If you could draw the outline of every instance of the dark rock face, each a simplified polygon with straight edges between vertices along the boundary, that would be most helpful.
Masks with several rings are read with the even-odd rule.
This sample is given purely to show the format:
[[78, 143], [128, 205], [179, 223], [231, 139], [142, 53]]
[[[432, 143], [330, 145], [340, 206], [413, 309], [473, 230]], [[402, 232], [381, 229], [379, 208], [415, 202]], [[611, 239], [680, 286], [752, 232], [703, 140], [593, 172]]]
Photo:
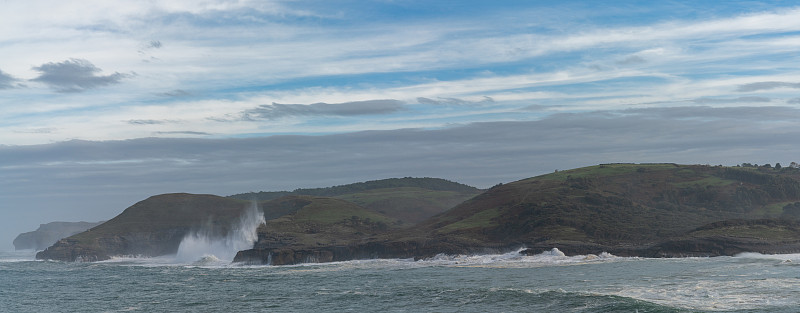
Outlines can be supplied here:
[[36, 258], [66, 261], [90, 262], [107, 260], [115, 256], [157, 256], [175, 253], [182, 240], [189, 230], [188, 228], [170, 228], [162, 231], [150, 233], [140, 232], [98, 237], [94, 239], [93, 244], [89, 245], [71, 237], [60, 240], [45, 250], [37, 253]]
[[103, 223], [101, 222], [92, 223], [88, 222], [52, 222], [45, 224], [41, 224], [37, 230], [20, 234], [14, 239], [13, 243], [16, 250], [32, 249], [35, 250], [42, 250], [53, 244], [59, 240], [84, 231]]
[[796, 253], [800, 252], [800, 240], [792, 241], [778, 241], [764, 240], [752, 238], [742, 238], [723, 236], [710, 237], [670, 241], [655, 246], [645, 251], [642, 255], [653, 257], [700, 257], [723, 256], [732, 256], [740, 253], [749, 252], [755, 252], [765, 254], [779, 254]]
[[[304, 263], [318, 263], [365, 259], [392, 258], [413, 258], [417, 260], [433, 257], [439, 254], [451, 255], [499, 253], [516, 250], [517, 246], [469, 246], [464, 244], [432, 239], [420, 239], [409, 241], [368, 242], [361, 245], [316, 247], [288, 247], [260, 248], [241, 251], [236, 255], [234, 262], [253, 265], [288, 265]], [[667, 257], [698, 257], [731, 256], [745, 252], [756, 252], [765, 254], [800, 253], [800, 240], [789, 242], [779, 242], [749, 238], [725, 237], [710, 237], [668, 241], [650, 246], [609, 246], [589, 243], [573, 242], [556, 242], [545, 244], [534, 244], [519, 253], [525, 255], [535, 255], [557, 248], [566, 255], [586, 255], [607, 252], [617, 256], [662, 258]]]
[[432, 257], [438, 254], [445, 254], [452, 255], [473, 253], [490, 252], [490, 249], [463, 246], [435, 239], [415, 239], [417, 240], [374, 242], [344, 246], [302, 247], [288, 247], [260, 248], [241, 251], [236, 255], [234, 262], [248, 264], [281, 265], [287, 265], [303, 263], [311, 263], [330, 262], [365, 259], [392, 258], [407, 258], [422, 259]]
[[77, 240], [66, 238], [60, 240], [55, 244], [47, 249], [36, 254], [36, 259], [47, 259], [69, 261], [76, 261], [89, 262], [106, 260], [111, 258], [107, 255], [102, 254], [98, 256], [97, 250], [82, 247], [77, 244]]
[[526, 255], [535, 255], [557, 248], [566, 255], [586, 255], [607, 252], [617, 256], [661, 258], [668, 257], [699, 257], [732, 256], [740, 253], [751, 252], [770, 254], [800, 253], [800, 223], [794, 221], [762, 219], [763, 220], [731, 220], [712, 223], [701, 227], [681, 237], [665, 239], [657, 242], [632, 244], [628, 243], [604, 243], [556, 240], [539, 242], [517, 243], [493, 243], [486, 241], [464, 241], [457, 238], [445, 236], [433, 237], [414, 237], [409, 239], [365, 241], [357, 244], [330, 246], [306, 246], [294, 244], [289, 240], [263, 240], [252, 249], [239, 252], [234, 261], [249, 264], [285, 265], [303, 263], [330, 262], [360, 259], [391, 258], [405, 258], [424, 259], [440, 254], [452, 255], [501, 253], [515, 250], [522, 246], [528, 247], [519, 253]]

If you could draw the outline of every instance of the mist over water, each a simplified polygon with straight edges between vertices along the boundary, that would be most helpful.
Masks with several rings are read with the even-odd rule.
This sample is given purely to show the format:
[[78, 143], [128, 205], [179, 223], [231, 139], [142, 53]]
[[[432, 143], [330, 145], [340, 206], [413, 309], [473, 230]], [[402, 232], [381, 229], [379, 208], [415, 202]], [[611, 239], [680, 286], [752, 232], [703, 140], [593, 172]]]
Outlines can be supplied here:
[[263, 213], [254, 201], [245, 211], [240, 218], [238, 224], [231, 227], [227, 235], [223, 236], [214, 236], [212, 229], [208, 228], [199, 230], [186, 235], [179, 246], [175, 259], [178, 263], [210, 263], [225, 262], [230, 263], [234, 258], [238, 251], [244, 250], [252, 248], [257, 238], [256, 228], [265, 222]]

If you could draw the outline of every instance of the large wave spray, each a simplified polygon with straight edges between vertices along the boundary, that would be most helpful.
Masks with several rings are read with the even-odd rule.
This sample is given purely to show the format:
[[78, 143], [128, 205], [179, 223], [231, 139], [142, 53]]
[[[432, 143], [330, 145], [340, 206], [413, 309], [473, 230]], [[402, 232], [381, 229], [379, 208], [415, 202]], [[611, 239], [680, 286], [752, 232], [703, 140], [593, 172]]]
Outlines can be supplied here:
[[202, 230], [191, 233], [185, 236], [179, 246], [175, 261], [186, 263], [210, 263], [223, 261], [231, 262], [238, 251], [252, 248], [253, 245], [257, 239], [257, 227], [265, 222], [264, 215], [254, 202], [251, 206], [247, 208], [240, 218], [238, 225], [233, 225], [226, 236], [213, 236], [211, 230]]

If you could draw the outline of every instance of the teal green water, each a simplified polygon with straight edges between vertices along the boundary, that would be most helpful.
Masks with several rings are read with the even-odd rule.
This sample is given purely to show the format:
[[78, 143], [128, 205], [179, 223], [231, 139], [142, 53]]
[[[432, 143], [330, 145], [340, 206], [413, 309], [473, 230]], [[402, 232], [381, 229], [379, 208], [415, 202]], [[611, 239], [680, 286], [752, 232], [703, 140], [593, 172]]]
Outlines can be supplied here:
[[292, 266], [239, 266], [216, 262], [205, 263], [201, 266], [174, 263], [170, 258], [146, 259], [125, 259], [96, 263], [74, 263], [29, 261], [29, 255], [5, 252], [0, 259], [0, 311], [5, 312], [683, 312], [710, 311], [737, 312], [796, 312], [800, 306], [800, 255], [767, 256], [751, 254], [735, 257], [674, 259], [617, 258], [612, 256], [570, 257], [546, 254], [524, 258], [513, 253], [492, 256], [446, 257], [416, 262], [409, 260], [374, 260]]

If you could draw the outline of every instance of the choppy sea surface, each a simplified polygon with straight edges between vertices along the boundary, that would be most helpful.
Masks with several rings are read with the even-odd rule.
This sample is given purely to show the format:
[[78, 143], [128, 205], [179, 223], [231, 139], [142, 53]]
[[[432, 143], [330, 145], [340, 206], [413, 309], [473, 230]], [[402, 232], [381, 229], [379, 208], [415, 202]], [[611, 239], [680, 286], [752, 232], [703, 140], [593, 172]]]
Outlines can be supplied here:
[[744, 254], [733, 257], [661, 259], [625, 258], [610, 255], [566, 256], [555, 250], [534, 256], [521, 256], [517, 253], [475, 256], [441, 256], [427, 260], [369, 260], [290, 266], [247, 266], [232, 264], [207, 255], [187, 264], [174, 257], [148, 258], [124, 258], [94, 263], [71, 263], [33, 260], [34, 251], [0, 252], [0, 311], [5, 312], [695, 312], [797, 312], [800, 307], [800, 255], [778, 255]]

